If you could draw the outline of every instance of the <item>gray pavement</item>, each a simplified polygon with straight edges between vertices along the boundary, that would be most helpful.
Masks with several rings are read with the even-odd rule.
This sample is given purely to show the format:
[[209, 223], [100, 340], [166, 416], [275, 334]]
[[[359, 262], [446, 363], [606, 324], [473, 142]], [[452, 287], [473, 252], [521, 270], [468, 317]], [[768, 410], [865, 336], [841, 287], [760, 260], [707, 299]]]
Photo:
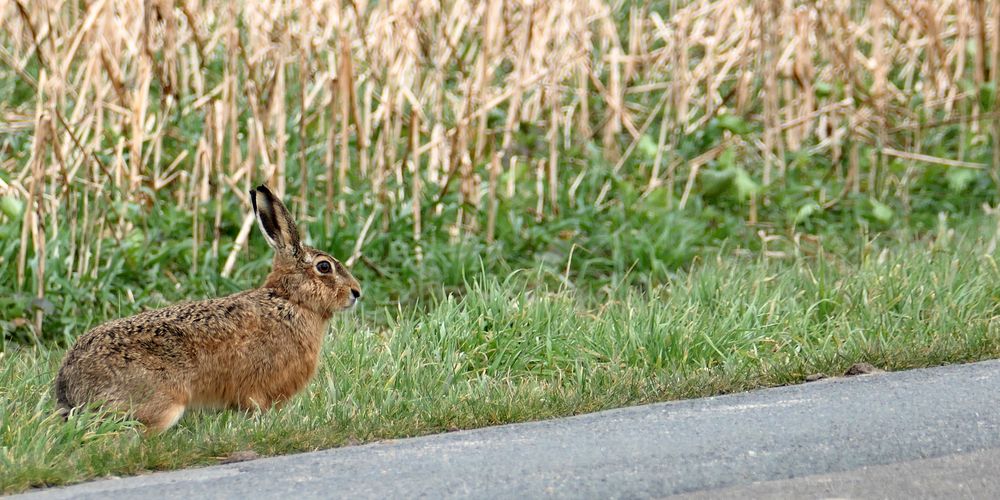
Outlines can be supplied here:
[[319, 498], [537, 498], [657, 498], [680, 494], [693, 498], [971, 498], [1000, 497], [1000, 360], [973, 364], [836, 379], [725, 396], [620, 409], [562, 419], [473, 430], [130, 478], [98, 481], [64, 488], [31, 492], [26, 498]]
[[800, 477], [791, 479], [755, 482], [721, 489], [705, 490], [668, 497], [673, 499], [696, 500], [730, 500], [754, 498], [802, 499], [841, 498], [888, 498], [911, 499], [941, 498], [952, 499], [982, 499], [997, 498], [1000, 491], [1000, 449], [988, 449], [974, 452], [881, 465], [866, 466], [849, 471]]

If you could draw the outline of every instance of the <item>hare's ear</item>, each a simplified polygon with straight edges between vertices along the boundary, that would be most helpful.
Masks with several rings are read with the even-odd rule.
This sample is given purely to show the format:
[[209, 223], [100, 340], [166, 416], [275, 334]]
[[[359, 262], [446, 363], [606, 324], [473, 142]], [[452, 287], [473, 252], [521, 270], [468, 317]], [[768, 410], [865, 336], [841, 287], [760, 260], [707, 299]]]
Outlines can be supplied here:
[[280, 200], [274, 196], [264, 184], [250, 191], [255, 216], [259, 226], [269, 245], [279, 254], [291, 257], [297, 257], [301, 251], [300, 235], [294, 221], [286, 208]]

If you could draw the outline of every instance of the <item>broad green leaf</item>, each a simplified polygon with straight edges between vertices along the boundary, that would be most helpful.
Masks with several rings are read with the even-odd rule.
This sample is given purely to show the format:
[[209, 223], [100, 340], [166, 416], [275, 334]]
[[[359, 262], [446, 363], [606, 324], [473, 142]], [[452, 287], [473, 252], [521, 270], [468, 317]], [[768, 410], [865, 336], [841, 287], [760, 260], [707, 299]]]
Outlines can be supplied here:
[[950, 168], [945, 175], [949, 186], [949, 187], [953, 192], [960, 193], [964, 191], [975, 181], [978, 176], [977, 172], [971, 169], [957, 168]]
[[833, 94], [834, 88], [830, 83], [823, 81], [819, 81], [814, 84], [815, 93], [817, 97], [822, 98], [828, 97]]
[[822, 207], [814, 201], [811, 201], [799, 208], [794, 218], [794, 222], [798, 224], [808, 219], [814, 214], [822, 211]]
[[706, 196], [716, 196], [721, 194], [731, 187], [733, 179], [734, 173], [733, 169], [727, 169], [725, 170], [705, 170], [700, 173], [700, 179], [702, 186], [702, 194]]
[[656, 141], [654, 141], [648, 134], [642, 136], [637, 146], [641, 154], [650, 159], [655, 158], [658, 149]]
[[734, 168], [734, 169], [733, 183], [737, 196], [741, 199], [745, 200], [758, 193], [761, 186], [754, 181], [745, 169], [738, 167]]
[[996, 85], [992, 81], [981, 86], [979, 90], [979, 98], [980, 106], [985, 110], [992, 110], [995, 102], [996, 90]]
[[21, 200], [10, 196], [2, 196], [0, 199], [0, 210], [11, 219], [18, 220], [23, 212], [24, 204]]
[[735, 167], [736, 161], [735, 152], [732, 147], [728, 147], [720, 154], [717, 160], [717, 163], [720, 168], [724, 170], [727, 170]]
[[727, 114], [724, 114], [717, 117], [718, 126], [722, 129], [738, 135], [745, 135], [751, 131], [751, 127], [739, 116]]
[[888, 223], [892, 221], [894, 217], [894, 213], [891, 207], [875, 199], [870, 200], [872, 207], [872, 216], [877, 220], [884, 223]]

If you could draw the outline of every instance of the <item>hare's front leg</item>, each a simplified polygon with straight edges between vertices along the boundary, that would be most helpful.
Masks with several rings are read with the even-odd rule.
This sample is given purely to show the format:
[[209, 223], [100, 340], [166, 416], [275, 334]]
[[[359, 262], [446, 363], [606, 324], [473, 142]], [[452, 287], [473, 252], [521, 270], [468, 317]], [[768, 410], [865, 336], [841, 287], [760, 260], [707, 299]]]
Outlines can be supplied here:
[[176, 424], [182, 416], [187, 406], [178, 398], [172, 398], [163, 394], [148, 401], [136, 406], [134, 413], [135, 417], [146, 426], [149, 432], [154, 433], [162, 432]]

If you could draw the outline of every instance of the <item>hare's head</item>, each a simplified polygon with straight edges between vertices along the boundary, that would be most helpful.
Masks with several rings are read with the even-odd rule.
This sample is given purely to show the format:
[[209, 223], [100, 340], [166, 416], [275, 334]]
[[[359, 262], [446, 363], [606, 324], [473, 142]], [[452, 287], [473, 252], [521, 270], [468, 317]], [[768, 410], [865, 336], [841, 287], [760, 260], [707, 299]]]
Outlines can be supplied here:
[[250, 191], [251, 199], [258, 224], [267, 242], [275, 252], [272, 271], [268, 276], [264, 286], [272, 289], [298, 306], [315, 312], [328, 318], [335, 312], [352, 307], [361, 295], [359, 283], [336, 258], [322, 251], [302, 244], [299, 231], [289, 212], [280, 200], [272, 194], [266, 186], [262, 185]]

